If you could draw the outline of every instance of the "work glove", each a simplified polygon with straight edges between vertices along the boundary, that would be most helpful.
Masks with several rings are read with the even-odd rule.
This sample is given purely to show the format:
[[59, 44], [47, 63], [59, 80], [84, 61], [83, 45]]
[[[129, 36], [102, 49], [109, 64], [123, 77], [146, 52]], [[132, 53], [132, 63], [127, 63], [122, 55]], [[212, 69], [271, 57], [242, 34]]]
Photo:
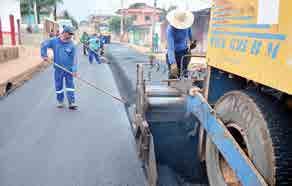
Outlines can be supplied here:
[[179, 73], [177, 64], [171, 64], [170, 69], [170, 71], [171, 77], [176, 78], [178, 78], [178, 73]]
[[190, 45], [190, 50], [192, 50], [196, 48], [197, 44], [197, 40], [194, 40]]
[[48, 62], [49, 60], [49, 58], [47, 57], [42, 57], [43, 61]]
[[76, 72], [72, 72], [72, 76], [76, 78], [77, 76], [78, 78], [78, 73]]

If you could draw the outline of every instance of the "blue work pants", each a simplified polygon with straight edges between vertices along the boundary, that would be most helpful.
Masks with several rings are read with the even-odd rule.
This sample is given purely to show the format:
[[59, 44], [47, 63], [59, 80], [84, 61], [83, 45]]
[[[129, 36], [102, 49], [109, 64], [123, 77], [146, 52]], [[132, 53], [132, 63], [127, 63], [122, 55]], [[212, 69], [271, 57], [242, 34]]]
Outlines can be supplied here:
[[66, 91], [67, 97], [69, 104], [75, 103], [75, 94], [74, 96], [75, 89], [73, 77], [72, 75], [60, 69], [55, 69], [55, 75], [54, 73], [55, 82], [55, 86], [57, 98], [57, 101], [62, 103], [63, 101], [64, 103], [64, 92], [63, 83], [65, 79]]
[[92, 65], [94, 58], [99, 65], [100, 63], [100, 61], [98, 53], [95, 51], [89, 50], [89, 59], [90, 65], [91, 63]]

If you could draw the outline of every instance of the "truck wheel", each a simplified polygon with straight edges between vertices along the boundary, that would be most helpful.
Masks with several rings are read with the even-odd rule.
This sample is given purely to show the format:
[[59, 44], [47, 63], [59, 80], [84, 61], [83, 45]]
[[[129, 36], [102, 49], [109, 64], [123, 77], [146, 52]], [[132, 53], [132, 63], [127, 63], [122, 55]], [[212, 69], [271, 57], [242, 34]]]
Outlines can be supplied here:
[[[288, 125], [290, 120], [286, 112], [278, 102], [274, 98], [263, 95], [254, 90], [249, 90], [245, 91], [233, 91], [225, 95], [216, 103], [215, 108], [217, 115], [227, 127], [230, 132], [264, 178], [269, 185], [292, 185], [292, 143], [288, 141], [291, 140], [292, 130], [291, 132], [292, 125]], [[236, 185], [241, 185], [234, 173], [210, 139], [208, 137], [206, 145], [206, 164], [209, 182], [211, 186]]]

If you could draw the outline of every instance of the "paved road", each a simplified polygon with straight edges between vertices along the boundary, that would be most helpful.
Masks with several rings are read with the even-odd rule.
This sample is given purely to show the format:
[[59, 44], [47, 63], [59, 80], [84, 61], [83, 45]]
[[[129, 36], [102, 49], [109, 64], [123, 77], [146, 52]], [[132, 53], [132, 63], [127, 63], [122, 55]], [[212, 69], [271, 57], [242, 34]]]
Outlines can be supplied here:
[[[136, 156], [133, 138], [130, 129], [130, 125], [123, 105], [104, 95], [98, 94], [93, 89], [77, 82], [77, 102], [80, 107], [79, 111], [60, 110], [55, 107], [55, 96], [52, 81], [52, 68], [50, 68], [35, 77], [23, 86], [4, 99], [0, 100], [0, 186], [96, 186], [119, 185], [138, 186], [145, 185], [145, 180], [141, 165]], [[119, 94], [108, 65], [89, 65], [84, 57], [80, 57], [80, 75], [101, 87], [111, 91], [115, 94]]]

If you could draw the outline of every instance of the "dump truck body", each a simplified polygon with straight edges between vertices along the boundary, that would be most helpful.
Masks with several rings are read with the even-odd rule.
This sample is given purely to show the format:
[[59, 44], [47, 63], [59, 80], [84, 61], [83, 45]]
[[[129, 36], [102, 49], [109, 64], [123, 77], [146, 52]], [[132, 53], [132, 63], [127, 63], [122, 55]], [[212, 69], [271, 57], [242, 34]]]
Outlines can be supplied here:
[[215, 0], [215, 4], [212, 10], [208, 41], [208, 50], [207, 54], [208, 64], [212, 66], [237, 75], [261, 84], [281, 91], [291, 95], [292, 93], [292, 75], [292, 24], [290, 20], [292, 2], [287, 0], [233, 0]]

